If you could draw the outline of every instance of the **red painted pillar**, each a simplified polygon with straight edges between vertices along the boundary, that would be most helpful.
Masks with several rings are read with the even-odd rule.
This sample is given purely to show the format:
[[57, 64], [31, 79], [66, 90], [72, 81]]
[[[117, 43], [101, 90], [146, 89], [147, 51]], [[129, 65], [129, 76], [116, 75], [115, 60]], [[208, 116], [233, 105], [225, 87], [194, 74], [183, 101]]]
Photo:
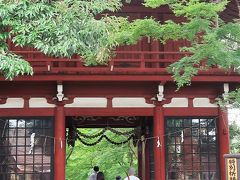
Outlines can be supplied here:
[[[154, 113], [154, 124], [153, 122], [154, 127], [153, 129], [154, 137], [156, 137], [154, 140], [153, 148], [154, 150], [154, 164], [155, 180], [165, 180], [165, 158], [164, 133], [164, 118], [163, 109], [161, 106], [157, 105], [156, 105]], [[158, 136], [161, 144], [160, 147], [157, 147], [158, 139]]]
[[229, 136], [228, 116], [227, 111], [226, 109], [220, 109], [219, 107], [219, 117], [218, 124], [219, 142], [219, 147], [220, 165], [220, 172], [221, 180], [225, 180], [226, 176], [225, 161], [223, 156], [224, 154], [228, 154], [230, 151], [230, 146], [229, 148], [230, 143]]
[[62, 105], [58, 105], [55, 109], [55, 130], [54, 136], [55, 134], [54, 160], [54, 180], [65, 180], [65, 149], [66, 145], [65, 140], [65, 123], [64, 106]]

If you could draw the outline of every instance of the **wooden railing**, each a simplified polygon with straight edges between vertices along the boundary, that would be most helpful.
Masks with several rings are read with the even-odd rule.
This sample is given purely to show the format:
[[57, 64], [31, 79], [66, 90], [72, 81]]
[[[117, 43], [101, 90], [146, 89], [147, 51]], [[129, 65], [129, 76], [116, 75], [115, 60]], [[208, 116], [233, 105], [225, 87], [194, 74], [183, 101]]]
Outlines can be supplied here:
[[[157, 52], [149, 51], [117, 51], [116, 56], [112, 59], [105, 65], [91, 66], [86, 66], [81, 58], [76, 56], [70, 59], [62, 58], [51, 58], [44, 55], [37, 51], [12, 51], [15, 53], [20, 55], [24, 58], [29, 61], [34, 70], [35, 75], [38, 74], [115, 74], [113, 73], [122, 74], [168, 74], [166, 68], [171, 64], [186, 56], [190, 55], [190, 53], [182, 52], [167, 52], [161, 51]], [[223, 71], [216, 67], [213, 67], [210, 71], [202, 73], [210, 74], [223, 73]]]
[[27, 60], [28, 60], [34, 69], [35, 74], [54, 73], [54, 74], [61, 73], [67, 74], [82, 73], [104, 73], [125, 72], [140, 73], [147, 72], [149, 73], [158, 71], [156, 72], [166, 73], [166, 67], [170, 64], [189, 54], [184, 52], [163, 52], [141, 51], [117, 51], [115, 57], [108, 62], [108, 64], [95, 66], [86, 66], [83, 60], [76, 56], [70, 59], [62, 58], [53, 58], [47, 57], [39, 52], [35, 51], [13, 51], [13, 52], [22, 56]]

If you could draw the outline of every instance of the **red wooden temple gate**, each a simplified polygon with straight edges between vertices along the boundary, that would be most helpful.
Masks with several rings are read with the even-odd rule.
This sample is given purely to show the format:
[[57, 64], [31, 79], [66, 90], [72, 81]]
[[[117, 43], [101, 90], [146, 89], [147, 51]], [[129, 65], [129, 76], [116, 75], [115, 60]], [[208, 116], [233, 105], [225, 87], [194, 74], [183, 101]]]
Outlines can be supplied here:
[[[21, 49], [8, 42], [11, 49], [25, 58], [31, 63], [34, 69], [35, 75], [30, 77], [23, 76], [17, 78], [13, 81], [6, 81], [1, 76], [0, 103], [0, 122], [2, 138], [1, 143], [1, 162], [5, 162], [0, 168], [0, 179], [19, 178], [25, 178], [65, 180], [65, 142], [66, 136], [65, 131], [71, 117], [99, 117], [103, 119], [109, 117], [137, 117], [134, 127], [138, 126], [145, 127], [145, 137], [154, 137], [151, 143], [140, 144], [139, 148], [146, 150], [139, 153], [139, 177], [146, 180], [153, 179], [157, 180], [174, 179], [225, 179], [225, 175], [223, 154], [229, 153], [229, 141], [228, 122], [226, 112], [214, 104], [214, 99], [225, 92], [235, 87], [240, 81], [240, 76], [233, 72], [225, 72], [215, 67], [206, 72], [200, 72], [198, 76], [194, 77], [191, 86], [185, 87], [178, 91], [170, 75], [165, 67], [187, 54], [179, 52], [179, 47], [187, 45], [186, 41], [169, 42], [164, 45], [151, 39], [145, 38], [136, 45], [128, 47], [119, 47], [116, 57], [110, 61], [108, 66], [94, 67], [85, 67], [78, 57], [74, 57], [71, 61], [64, 59], [49, 58], [30, 48]], [[129, 15], [133, 18], [152, 16], [161, 20], [174, 19], [167, 7], [150, 10], [134, 2], [123, 8], [120, 14]], [[232, 1], [222, 16], [226, 21], [235, 16], [236, 1]], [[41, 154], [37, 155], [31, 152], [31, 140], [35, 137], [48, 147], [44, 151], [40, 144], [35, 144]], [[124, 121], [119, 121], [118, 127], [133, 127]], [[103, 121], [97, 121], [98, 127], [104, 127]], [[18, 146], [27, 145], [24, 150], [19, 151]], [[6, 150], [7, 144], [11, 145], [10, 151]], [[36, 128], [36, 124], [40, 124], [40, 130]], [[24, 141], [19, 140], [25, 137]], [[39, 135], [44, 135], [42, 139]]]

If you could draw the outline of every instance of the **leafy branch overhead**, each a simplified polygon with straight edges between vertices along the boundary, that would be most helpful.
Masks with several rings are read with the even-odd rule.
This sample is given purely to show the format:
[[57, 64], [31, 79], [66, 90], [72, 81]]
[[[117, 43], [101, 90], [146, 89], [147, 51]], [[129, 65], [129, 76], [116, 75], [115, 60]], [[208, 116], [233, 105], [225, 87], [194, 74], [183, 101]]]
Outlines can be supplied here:
[[[103, 17], [99, 19], [95, 19], [96, 15], [105, 11], [113, 11], [117, 10], [122, 6], [119, 0], [105, 1], [98, 0], [94, 1], [78, 1], [74, 0], [54, 1], [50, 3], [46, 0], [32, 1], [34, 0], [22, 0], [18, 2], [9, 0], [11, 1], [2, 1], [0, 4], [0, 14], [2, 33], [5, 33], [7, 28], [10, 30], [5, 39], [10, 37], [16, 46], [31, 46], [50, 56], [63, 57], [70, 58], [73, 54], [77, 54], [85, 58], [87, 64], [93, 64], [105, 62], [111, 57], [109, 56], [111, 47], [115, 45], [115, 42], [110, 41], [109, 36], [117, 27], [114, 25], [121, 24], [121, 18], [111, 17]], [[3, 47], [7, 47], [3, 43]]]
[[[183, 36], [178, 38], [188, 39], [191, 43], [191, 47], [182, 48], [182, 51], [187, 51], [191, 53], [191, 56], [187, 56], [174, 63], [169, 66], [169, 70], [172, 74], [179, 88], [187, 84], [190, 84], [193, 76], [197, 75], [200, 70], [206, 70], [214, 66], [227, 70], [232, 69], [239, 74], [240, 70], [240, 26], [239, 19], [235, 20], [235, 22], [225, 22], [219, 17], [219, 13], [223, 11], [228, 2], [227, 0], [207, 2], [196, 0], [185, 1], [169, 0], [146, 0], [146, 6], [154, 8], [163, 5], [169, 5], [175, 15], [185, 17], [186, 21], [179, 25]], [[239, 107], [240, 102], [239, 98], [240, 96], [240, 89], [237, 89], [232, 92], [223, 100], [219, 101], [220, 104], [226, 104], [226, 102]]]
[[[106, 63], [114, 55], [113, 50], [120, 45], [128, 45], [136, 43], [144, 36], [148, 36], [158, 40], [163, 43], [169, 40], [175, 40], [186, 39], [191, 43], [191, 47], [187, 47], [180, 49], [191, 53], [170, 66], [168, 69], [172, 74], [179, 88], [191, 82], [191, 78], [198, 74], [199, 70], [207, 70], [213, 66], [217, 66], [226, 70], [233, 66], [235, 71], [239, 71], [240, 63], [240, 24], [236, 22], [225, 22], [219, 17], [219, 13], [224, 10], [229, 1], [225, 0], [210, 2], [199, 0], [191, 0], [187, 1], [181, 0], [145, 0], [144, 5], [150, 8], [155, 8], [164, 5], [168, 5], [176, 17], [182, 17], [186, 21], [177, 23], [170, 20], [163, 22], [159, 22], [152, 18], [138, 19], [129, 23], [128, 18], [109, 15], [123, 7], [122, 0], [96, 0], [92, 1], [84, 0], [57, 0], [53, 1], [45, 0], [0, 0], [0, 69], [7, 78], [11, 79], [18, 75], [23, 73], [32, 74], [32, 70], [29, 64], [18, 56], [14, 55], [9, 51], [5, 42], [9, 37], [18, 46], [31, 46], [49, 56], [62, 57], [70, 58], [74, 53], [84, 58], [86, 65], [94, 65]], [[20, 62], [24, 64], [16, 71], [14, 71]], [[9, 59], [9, 63], [5, 62]]]

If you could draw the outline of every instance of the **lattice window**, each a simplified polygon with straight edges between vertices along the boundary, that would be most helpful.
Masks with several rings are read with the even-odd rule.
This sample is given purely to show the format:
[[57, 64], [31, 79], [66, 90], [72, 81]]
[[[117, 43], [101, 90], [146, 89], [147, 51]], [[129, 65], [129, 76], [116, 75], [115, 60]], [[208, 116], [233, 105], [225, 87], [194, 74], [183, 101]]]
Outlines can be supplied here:
[[53, 143], [54, 143], [53, 136], [53, 120], [49, 118], [10, 119], [0, 119], [0, 137], [1, 135], [0, 144], [0, 179], [3, 180], [51, 180], [53, 175], [52, 174]]
[[216, 127], [216, 120], [211, 118], [205, 118], [207, 119], [199, 118], [167, 118], [165, 123], [166, 137], [166, 172], [168, 180], [182, 179], [193, 180], [219, 180], [218, 165], [218, 157]]

